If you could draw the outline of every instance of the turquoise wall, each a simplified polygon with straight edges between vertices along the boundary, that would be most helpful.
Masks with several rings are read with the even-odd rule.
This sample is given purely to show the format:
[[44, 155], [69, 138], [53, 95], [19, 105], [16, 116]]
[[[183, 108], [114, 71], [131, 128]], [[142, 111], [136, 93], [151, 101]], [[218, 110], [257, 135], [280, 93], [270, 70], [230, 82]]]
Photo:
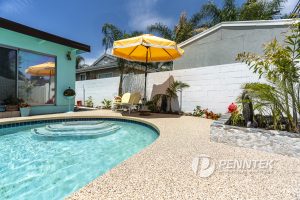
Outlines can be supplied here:
[[[31, 115], [41, 114], [54, 113], [64, 112], [68, 111], [68, 101], [63, 95], [63, 91], [69, 87], [75, 90], [75, 76], [76, 72], [75, 67], [76, 54], [77, 50], [72, 48], [51, 42], [32, 37], [15, 32], [0, 28], [0, 45], [34, 51], [55, 56], [57, 57], [57, 61], [56, 94], [56, 105], [33, 106], [31, 110]], [[71, 53], [72, 60], [67, 60], [66, 55], [69, 50]], [[74, 100], [72, 100], [71, 103], [72, 104], [71, 108], [75, 107], [74, 106]]]

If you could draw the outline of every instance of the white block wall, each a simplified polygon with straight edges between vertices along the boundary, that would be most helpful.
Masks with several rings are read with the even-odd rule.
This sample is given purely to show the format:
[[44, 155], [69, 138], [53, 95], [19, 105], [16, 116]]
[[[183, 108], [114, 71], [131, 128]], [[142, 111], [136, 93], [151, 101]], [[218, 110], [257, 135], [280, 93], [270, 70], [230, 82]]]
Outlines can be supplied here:
[[94, 106], [100, 106], [103, 99], [111, 99], [118, 94], [119, 78], [117, 77], [115, 78], [110, 78], [100, 79], [81, 81], [76, 81], [76, 101], [80, 100], [84, 102], [84, 98], [86, 101], [90, 95], [93, 98]]
[[[182, 110], [186, 112], [192, 112], [195, 107], [199, 105], [203, 108], [207, 108], [218, 113], [225, 113], [229, 104], [235, 101], [237, 97], [241, 94], [241, 87], [243, 83], [262, 81], [258, 79], [257, 75], [252, 73], [247, 65], [239, 63], [230, 64], [179, 70], [164, 72], [152, 73], [148, 75], [147, 88], [147, 92], [148, 100], [151, 96], [152, 90], [154, 84], [159, 85], [166, 81], [171, 75], [176, 80], [184, 82], [190, 85], [190, 88], [183, 90], [182, 97]], [[104, 98], [111, 99], [117, 94], [118, 90], [119, 78], [106, 78], [108, 79], [103, 79], [83, 81], [76, 82], [76, 86], [77, 100], [83, 100], [83, 85], [86, 93], [84, 97], [92, 96], [96, 105], [101, 105], [101, 102]], [[136, 90], [142, 91], [143, 85], [143, 76], [139, 75], [130, 78], [134, 79], [134, 83], [139, 84]], [[133, 86], [129, 86], [127, 90], [132, 90]], [[127, 86], [123, 86], [126, 90]]]

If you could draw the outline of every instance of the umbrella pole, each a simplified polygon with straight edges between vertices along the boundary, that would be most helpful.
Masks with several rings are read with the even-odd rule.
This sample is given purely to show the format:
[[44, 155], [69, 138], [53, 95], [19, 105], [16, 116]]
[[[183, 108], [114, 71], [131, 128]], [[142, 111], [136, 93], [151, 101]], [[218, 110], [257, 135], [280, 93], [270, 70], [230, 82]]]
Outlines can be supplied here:
[[51, 82], [51, 69], [50, 72], [49, 81], [48, 86], [49, 84], [48, 89], [48, 97], [47, 102], [49, 102], [50, 98]]
[[144, 93], [144, 98], [146, 102], [147, 99], [146, 91], [147, 89], [147, 64], [146, 62], [146, 67], [145, 76], [145, 80]]
[[145, 75], [145, 79], [144, 94], [144, 100], [146, 104], [147, 98], [146, 92], [147, 88], [147, 76], [148, 62], [148, 51], [149, 47], [145, 47], [147, 48], [146, 57], [146, 62]]

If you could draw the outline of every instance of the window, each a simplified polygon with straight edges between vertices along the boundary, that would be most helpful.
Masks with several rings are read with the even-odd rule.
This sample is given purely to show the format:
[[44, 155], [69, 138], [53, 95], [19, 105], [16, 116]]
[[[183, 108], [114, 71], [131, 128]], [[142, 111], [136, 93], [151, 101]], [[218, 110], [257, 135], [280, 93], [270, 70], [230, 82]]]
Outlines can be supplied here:
[[56, 58], [52, 56], [44, 55], [22, 50], [20, 50], [18, 56], [18, 97], [23, 99], [31, 105], [38, 105], [55, 104], [55, 99], [56, 77]]
[[99, 73], [97, 77], [98, 79], [107, 78], [113, 77], [113, 73], [111, 72], [107, 73]]
[[2, 102], [9, 97], [16, 98], [17, 81], [16, 80], [17, 72], [16, 74], [17, 58], [17, 51], [15, 50], [2, 47], [0, 47], [0, 98], [0, 103]]
[[86, 74], [80, 74], [80, 79], [81, 81], [86, 80]]

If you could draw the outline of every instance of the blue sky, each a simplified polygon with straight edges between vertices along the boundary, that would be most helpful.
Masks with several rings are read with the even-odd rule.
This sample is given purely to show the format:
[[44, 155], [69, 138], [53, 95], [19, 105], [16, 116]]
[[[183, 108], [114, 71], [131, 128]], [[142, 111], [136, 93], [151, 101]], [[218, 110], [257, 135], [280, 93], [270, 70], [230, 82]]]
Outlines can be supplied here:
[[[127, 31], [138, 30], [144, 31], [147, 26], [156, 22], [162, 22], [172, 27], [176, 23], [181, 12], [184, 11], [190, 15], [198, 11], [203, 3], [207, 2], [207, 0], [0, 0], [0, 16], [32, 27], [80, 42], [90, 45], [92, 49], [92, 53], [82, 54], [86, 59], [86, 63], [90, 64], [103, 53], [101, 28], [104, 23], [111, 23], [116, 25], [122, 29]], [[284, 12], [289, 12], [295, 5], [298, 0], [287, 0]], [[214, 0], [218, 5], [222, 4], [222, 0]], [[239, 5], [245, 0], [236, 0]]]

